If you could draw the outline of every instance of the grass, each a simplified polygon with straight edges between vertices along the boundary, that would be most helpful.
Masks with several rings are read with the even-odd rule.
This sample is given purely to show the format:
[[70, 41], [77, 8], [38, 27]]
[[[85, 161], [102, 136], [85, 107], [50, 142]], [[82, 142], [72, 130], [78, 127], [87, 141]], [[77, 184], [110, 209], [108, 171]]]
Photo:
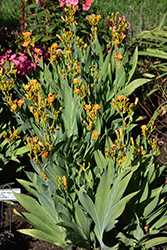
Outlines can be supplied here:
[[93, 4], [92, 5], [92, 9], [96, 10], [99, 14], [103, 15], [107, 15], [109, 13], [115, 12], [116, 14], [117, 10], [121, 15], [125, 15], [127, 19], [131, 24], [132, 25], [130, 29], [129, 30], [128, 34], [131, 38], [137, 34], [144, 30], [149, 30], [157, 26], [165, 13], [167, 12], [167, 6], [164, 2], [163, 0], [160, 0], [157, 5], [157, 0], [138, 0], [134, 1], [130, 0], [123, 1], [125, 0], [117, 0], [113, 1], [109, 0], [104, 0], [102, 5], [102, 0], [95, 0]]

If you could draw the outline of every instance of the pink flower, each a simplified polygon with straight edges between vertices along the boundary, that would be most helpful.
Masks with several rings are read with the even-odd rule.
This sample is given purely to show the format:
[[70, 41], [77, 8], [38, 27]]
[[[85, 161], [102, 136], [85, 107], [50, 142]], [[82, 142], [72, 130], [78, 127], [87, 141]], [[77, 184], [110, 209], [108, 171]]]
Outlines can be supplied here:
[[67, 1], [63, 0], [61, 1], [59, 6], [64, 8], [66, 4], [66, 2]]
[[16, 57], [16, 54], [15, 54], [11, 55], [11, 57], [9, 59], [9, 61], [13, 61]]
[[44, 5], [44, 1], [42, 0], [36, 0], [36, 4], [40, 3], [40, 7]]
[[76, 6], [77, 5], [79, 1], [77, 0], [66, 0], [66, 5], [68, 6], [70, 4]]
[[12, 53], [12, 50], [11, 49], [6, 52], [8, 54]]
[[108, 54], [111, 50], [111, 47], [107, 52]]
[[126, 28], [130, 28], [131, 26], [131, 25], [128, 21], [127, 23], [128, 27]]
[[90, 9], [91, 5], [94, 1], [95, 0], [86, 0], [86, 3], [84, 4], [82, 4], [82, 9], [87, 11], [88, 10]]

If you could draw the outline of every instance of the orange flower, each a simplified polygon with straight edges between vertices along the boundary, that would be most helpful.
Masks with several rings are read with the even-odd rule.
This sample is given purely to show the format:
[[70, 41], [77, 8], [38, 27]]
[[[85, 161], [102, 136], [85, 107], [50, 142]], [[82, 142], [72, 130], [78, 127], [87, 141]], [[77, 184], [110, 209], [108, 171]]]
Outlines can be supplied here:
[[149, 225], [148, 225], [144, 227], [145, 232], [148, 232]]
[[117, 104], [114, 98], [111, 99], [113, 100], [111, 100], [114, 106], [115, 105]]
[[113, 41], [116, 45], [120, 44], [121, 42], [117, 39]]
[[35, 112], [34, 115], [37, 119], [39, 117], [39, 113], [37, 112]]
[[30, 111], [33, 112], [33, 106], [29, 106]]
[[147, 125], [142, 125], [141, 127], [142, 131], [145, 131], [147, 129]]
[[21, 99], [17, 101], [18, 105], [21, 106], [22, 106], [24, 102], [25, 101]]
[[74, 89], [74, 93], [79, 94], [80, 92], [80, 90], [78, 89]]
[[95, 130], [93, 131], [93, 135], [96, 139], [100, 134], [97, 134], [99, 133]]
[[95, 109], [97, 111], [99, 108], [100, 110], [101, 105], [98, 104], [94, 104], [93, 109]]
[[37, 80], [35, 79], [29, 81], [31, 82], [29, 83], [33, 84], [37, 84]]
[[118, 54], [117, 57], [118, 60], [120, 60], [124, 57], [120, 54]]
[[87, 112], [88, 111], [91, 109], [91, 104], [86, 104], [84, 108]]
[[51, 47], [51, 49], [55, 49], [59, 46], [58, 45], [57, 43], [53, 43]]
[[40, 141], [38, 141], [38, 145], [42, 147], [44, 147], [43, 143]]
[[13, 104], [12, 106], [11, 104], [11, 109], [14, 110], [18, 109], [17, 108], [17, 104]]
[[22, 46], [24, 47], [28, 47], [29, 45], [29, 41], [24, 41], [26, 42], [22, 42]]
[[123, 134], [123, 129], [121, 128], [119, 128], [120, 135], [122, 138]]
[[22, 33], [24, 37], [28, 37], [29, 38], [32, 34], [33, 33], [26, 31], [28, 32], [24, 32]]
[[74, 86], [77, 82], [78, 84], [78, 78], [73, 78], [73, 80]]
[[38, 55], [41, 50], [37, 48], [36, 47], [35, 51]]
[[69, 55], [71, 52], [71, 50], [66, 50], [66, 53], [69, 57]]
[[126, 159], [126, 157], [123, 157], [122, 160], [122, 164]]
[[51, 103], [54, 101], [55, 97], [53, 96], [51, 95], [53, 94], [49, 94], [48, 97], [48, 102]]
[[63, 182], [66, 187], [67, 185], [67, 180], [65, 176], [63, 176]]
[[29, 82], [26, 86], [25, 84], [23, 88], [28, 91], [29, 90], [30, 90], [31, 85], [30, 84]]
[[38, 141], [38, 137], [33, 137], [34, 144], [35, 143], [39, 142]]
[[122, 95], [117, 95], [117, 99], [118, 101], [122, 101], [125, 97]]
[[47, 179], [47, 178], [46, 174], [43, 174], [43, 177], [46, 181]]
[[97, 20], [99, 21], [101, 19], [101, 15], [96, 15]]
[[42, 156], [46, 159], [48, 156], [48, 151], [43, 151]]

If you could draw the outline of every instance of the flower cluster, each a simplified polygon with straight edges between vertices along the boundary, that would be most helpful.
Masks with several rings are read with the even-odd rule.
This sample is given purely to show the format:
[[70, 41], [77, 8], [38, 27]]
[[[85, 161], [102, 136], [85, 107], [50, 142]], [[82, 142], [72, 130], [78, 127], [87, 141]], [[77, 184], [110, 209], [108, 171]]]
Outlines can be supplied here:
[[13, 54], [12, 55], [12, 50], [8, 50], [5, 54], [0, 56], [0, 64], [3, 65], [7, 62], [9, 62], [14, 63], [15, 67], [17, 70], [17, 74], [20, 76], [28, 75], [32, 72], [30, 70], [32, 69], [36, 71], [36, 64], [30, 59], [25, 55], [22, 53], [17, 54], [19, 55]]
[[30, 137], [27, 138], [25, 144], [27, 146], [30, 148], [30, 153], [27, 155], [31, 158], [39, 165], [40, 165], [39, 156], [41, 156], [46, 159], [48, 159], [49, 152], [50, 152], [53, 146], [53, 145], [50, 144], [50, 138], [48, 134], [47, 137], [44, 133], [44, 142], [43, 142], [36, 136], [32, 138]]
[[[79, 8], [79, 0], [63, 0], [61, 1], [59, 6], [65, 8], [70, 6], [68, 5], [72, 5], [75, 6], [76, 10], [80, 9]], [[90, 9], [91, 5], [94, 1], [95, 0], [84, 0], [86, 1], [82, 1], [82, 9], [86, 11]]]
[[134, 103], [129, 103], [129, 99], [128, 98], [123, 96], [124, 95], [117, 95], [117, 100], [116, 102], [114, 98], [111, 99], [113, 100], [111, 100], [114, 107], [119, 113], [120, 115], [121, 113], [121, 116], [126, 113], [128, 114], [129, 118], [128, 124], [127, 121], [127, 116], [124, 120], [124, 128], [125, 128], [130, 124], [133, 114], [133, 110], [137, 104], [138, 103], [138, 99], [137, 97]]
[[7, 131], [6, 130], [3, 134], [3, 137], [8, 140], [9, 143], [13, 142], [20, 138], [20, 136], [18, 136], [18, 129], [14, 129], [16, 128], [13, 126], [13, 131], [10, 130], [8, 135]]
[[[56, 111], [53, 104], [55, 100], [59, 95], [55, 95], [51, 93], [50, 92], [46, 98], [44, 98], [42, 93], [40, 92], [41, 86], [41, 84], [36, 81], [38, 80], [34, 79], [29, 81], [28, 84], [27, 84], [22, 87], [26, 90], [25, 97], [27, 100], [31, 101], [32, 105], [28, 107], [30, 108], [29, 109], [33, 115], [35, 119], [35, 120], [40, 126], [45, 127], [49, 130], [51, 128], [55, 130], [58, 129], [54, 127], [55, 125], [56, 120], [60, 111], [61, 111], [61, 106], [60, 109], [57, 111]], [[49, 114], [49, 110], [51, 110], [54, 116], [52, 118], [52, 124], [46, 124], [46, 121], [51, 119]]]
[[57, 49], [58, 45], [57, 43], [53, 43], [49, 49], [48, 47], [48, 51], [50, 55], [50, 59], [49, 59], [51, 63], [57, 66], [59, 62], [62, 58], [63, 54], [64, 55], [62, 50], [61, 49]]
[[120, 130], [115, 130], [115, 131], [117, 138], [113, 144], [112, 148], [111, 149], [107, 148], [106, 149], [106, 156], [110, 158], [116, 162], [117, 169], [118, 167], [120, 172], [121, 170], [122, 172], [122, 164], [126, 159], [126, 150], [127, 152], [126, 148], [127, 144], [126, 146], [126, 140], [124, 138], [123, 133], [123, 129], [121, 128], [118, 129]]
[[[90, 102], [89, 104], [84, 103], [84, 108], [87, 112], [87, 123], [84, 119], [83, 123], [84, 122], [90, 131], [92, 128], [95, 124], [98, 117], [97, 112], [100, 108], [101, 106], [98, 104], [94, 104], [92, 108], [92, 106]], [[96, 132], [94, 132], [94, 136], [96, 137], [98, 136]]]
[[73, 83], [75, 87], [74, 92], [77, 96], [78, 98], [80, 97], [82, 99], [85, 97], [89, 89], [88, 85], [87, 84], [83, 84], [83, 83], [82, 79], [79, 79], [78, 77], [74, 77], [76, 78], [73, 78]]
[[106, 27], [108, 27], [112, 35], [112, 39], [115, 44], [117, 45], [121, 43], [123, 43], [122, 42], [126, 36], [126, 34], [125, 34], [127, 29], [131, 27], [130, 23], [126, 20], [125, 16], [118, 17], [119, 12], [115, 13], [117, 14], [112, 13], [111, 16], [107, 16], [107, 21], [105, 23]]
[[66, 194], [67, 190], [67, 178], [65, 176], [61, 177], [58, 175], [56, 175], [56, 177], [58, 181], [58, 187], [62, 192], [63, 190]]
[[9, 91], [13, 89], [15, 85], [16, 71], [18, 71], [14, 69], [14, 64], [12, 64], [10, 68], [9, 70], [9, 68], [4, 66], [5, 67], [0, 66], [0, 89], [5, 96], [8, 95]]
[[92, 40], [94, 41], [95, 37], [97, 34], [98, 29], [97, 26], [98, 23], [101, 18], [101, 15], [98, 15], [93, 14], [86, 16], [87, 21], [88, 19], [89, 24], [91, 27], [92, 34], [90, 34]]

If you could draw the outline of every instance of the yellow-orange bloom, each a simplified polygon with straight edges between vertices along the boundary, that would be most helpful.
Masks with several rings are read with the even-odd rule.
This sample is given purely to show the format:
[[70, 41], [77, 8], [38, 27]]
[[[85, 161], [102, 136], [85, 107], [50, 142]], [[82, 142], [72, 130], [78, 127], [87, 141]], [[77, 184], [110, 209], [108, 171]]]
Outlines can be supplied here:
[[142, 125], [141, 127], [142, 131], [145, 131], [147, 127], [147, 125]]
[[96, 15], [97, 20], [99, 21], [101, 19], [101, 15]]
[[78, 89], [74, 89], [74, 93], [79, 94], [80, 92], [80, 90]]
[[33, 112], [33, 106], [29, 106], [30, 111]]
[[29, 81], [31, 82], [29, 83], [33, 84], [37, 84], [37, 80], [35, 79]]
[[48, 102], [51, 103], [54, 101], [55, 97], [53, 96], [51, 95], [53, 94], [49, 94], [48, 97]]
[[66, 187], [67, 185], [67, 179], [64, 175], [63, 177], [63, 182]]
[[29, 82], [28, 84], [23, 86], [24, 89], [28, 91], [29, 90], [31, 86]]
[[71, 52], [71, 50], [66, 50], [66, 54], [69, 55]]
[[43, 143], [40, 141], [38, 141], [38, 145], [42, 147], [44, 147]]
[[93, 109], [95, 109], [97, 111], [99, 108], [100, 110], [101, 105], [98, 104], [94, 104]]
[[56, 43], [52, 44], [51, 47], [52, 49], [56, 49], [58, 46], [58, 44]]
[[46, 159], [48, 156], [48, 151], [43, 151], [42, 156]]
[[39, 113], [37, 111], [33, 113], [36, 118], [40, 117], [39, 116]]
[[11, 109], [14, 110], [18, 109], [17, 108], [17, 104], [13, 104], [12, 106], [11, 104]]
[[86, 104], [84, 108], [87, 112], [88, 111], [91, 109], [91, 104]]
[[100, 135], [98, 133], [95, 129], [93, 132], [93, 136], [96, 138]]
[[123, 129], [121, 128], [119, 128], [120, 135], [122, 138], [123, 134]]
[[17, 101], [18, 105], [21, 106], [22, 106], [24, 102], [25, 101], [21, 99]]
[[73, 80], [74, 86], [77, 82], [78, 84], [78, 78], [73, 78]]
[[126, 159], [126, 157], [123, 157], [122, 160], [122, 164]]
[[29, 41], [25, 41], [23, 42], [22, 43], [23, 48], [24, 47], [28, 47], [29, 45]]
[[122, 42], [117, 39], [113, 41], [116, 45], [120, 44]]
[[122, 95], [117, 95], [117, 99], [118, 101], [122, 101], [125, 97]]
[[35, 51], [38, 55], [41, 50], [37, 48], [36, 47]]
[[33, 142], [36, 143], [38, 142], [38, 137], [33, 137]]
[[117, 57], [118, 60], [120, 60], [124, 57], [120, 54], [118, 54]]
[[144, 227], [144, 229], [147, 233], [148, 231], [149, 225], [148, 225]]
[[33, 33], [26, 31], [28, 32], [24, 32], [22, 33], [24, 37], [28, 37], [29, 38], [32, 34]]

